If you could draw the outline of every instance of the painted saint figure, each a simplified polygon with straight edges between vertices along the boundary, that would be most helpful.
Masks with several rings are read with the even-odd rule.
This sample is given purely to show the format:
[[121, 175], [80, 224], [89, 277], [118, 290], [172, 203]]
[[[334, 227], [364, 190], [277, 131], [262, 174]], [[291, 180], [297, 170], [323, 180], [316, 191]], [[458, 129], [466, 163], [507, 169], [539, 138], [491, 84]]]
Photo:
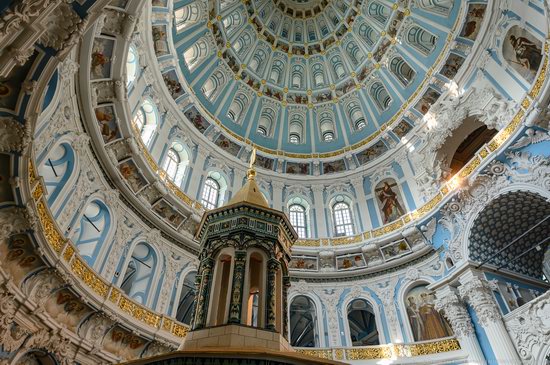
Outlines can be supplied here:
[[404, 214], [404, 211], [398, 199], [397, 194], [393, 191], [392, 186], [397, 186], [395, 183], [391, 185], [388, 181], [384, 181], [382, 187], [376, 189], [378, 197], [381, 203], [381, 208], [383, 215], [383, 223], [385, 224], [391, 222], [395, 220]]
[[433, 293], [428, 290], [425, 285], [421, 285], [412, 289], [407, 293], [405, 307], [414, 341], [427, 341], [452, 336], [453, 332], [448, 322], [443, 316], [435, 307], [433, 297]]
[[534, 43], [525, 37], [510, 35], [510, 41], [515, 51], [518, 62], [524, 67], [532, 71], [537, 72], [540, 65], [542, 61], [542, 53], [540, 48]]

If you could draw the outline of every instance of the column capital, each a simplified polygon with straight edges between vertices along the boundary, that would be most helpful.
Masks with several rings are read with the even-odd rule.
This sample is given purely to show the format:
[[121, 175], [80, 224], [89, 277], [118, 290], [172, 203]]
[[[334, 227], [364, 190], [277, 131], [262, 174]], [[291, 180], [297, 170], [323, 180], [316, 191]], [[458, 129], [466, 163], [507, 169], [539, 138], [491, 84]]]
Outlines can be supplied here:
[[501, 314], [493, 296], [491, 284], [486, 280], [476, 275], [468, 275], [466, 280], [461, 280], [461, 285], [457, 288], [462, 299], [466, 301], [472, 307], [476, 314], [481, 325], [485, 327], [502, 320]]
[[439, 311], [443, 311], [443, 313], [449, 322], [455, 334], [459, 338], [467, 337], [473, 335], [474, 335], [474, 329], [468, 312], [465, 304], [459, 297], [456, 292], [456, 289], [447, 287], [436, 292], [435, 308]]

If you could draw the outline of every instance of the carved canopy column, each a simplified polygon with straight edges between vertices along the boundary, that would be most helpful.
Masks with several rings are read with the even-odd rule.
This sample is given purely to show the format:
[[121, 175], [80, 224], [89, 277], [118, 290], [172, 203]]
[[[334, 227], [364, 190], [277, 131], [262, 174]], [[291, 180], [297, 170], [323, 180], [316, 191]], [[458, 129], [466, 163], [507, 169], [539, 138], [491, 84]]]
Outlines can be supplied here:
[[236, 251], [235, 254], [232, 287], [231, 300], [229, 318], [228, 322], [233, 323], [240, 324], [241, 322], [242, 305], [243, 297], [244, 284], [246, 263], [246, 251]]
[[468, 355], [469, 363], [482, 365], [486, 364], [486, 361], [476, 336], [472, 322], [466, 306], [461, 300], [457, 294], [455, 289], [447, 286], [437, 291], [436, 296], [435, 306], [438, 311], [442, 311], [452, 327], [453, 331], [460, 343], [461, 347]]
[[277, 271], [281, 268], [279, 263], [276, 259], [272, 258], [267, 262], [267, 272], [266, 311], [266, 329], [271, 330], [276, 330], [276, 315], [277, 317], [276, 308], [277, 286], [276, 281]]
[[478, 321], [485, 331], [494, 353], [498, 364], [521, 364], [521, 361], [507, 330], [503, 322], [501, 314], [492, 294], [492, 289], [489, 282], [470, 271], [459, 279], [461, 283], [458, 289], [461, 297], [471, 306], [475, 313]]
[[212, 277], [212, 271], [214, 263], [214, 259], [207, 257], [201, 262], [196, 281], [197, 290], [196, 305], [194, 320], [192, 321], [193, 325], [193, 330], [202, 328], [205, 326], [209, 300]]

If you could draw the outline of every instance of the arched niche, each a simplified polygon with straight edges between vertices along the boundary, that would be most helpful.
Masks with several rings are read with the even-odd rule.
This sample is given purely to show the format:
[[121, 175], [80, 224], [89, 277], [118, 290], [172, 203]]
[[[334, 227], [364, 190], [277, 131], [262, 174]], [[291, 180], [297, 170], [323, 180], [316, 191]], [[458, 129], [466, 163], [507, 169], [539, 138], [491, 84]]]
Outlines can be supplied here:
[[247, 253], [245, 281], [243, 300], [242, 323], [254, 327], [264, 327], [266, 322], [265, 314], [266, 310], [266, 290], [267, 274], [266, 270], [267, 266], [267, 256], [260, 249], [250, 248]]
[[498, 131], [494, 129], [490, 129], [477, 118], [473, 116], [463, 119], [458, 127], [452, 131], [451, 135], [447, 137], [437, 152], [436, 157], [436, 161], [440, 161], [443, 178], [450, 178], [455, 174], [471, 160], [482, 146], [490, 141]]
[[435, 309], [435, 294], [427, 288], [427, 283], [421, 282], [410, 286], [405, 293], [404, 297], [406, 314], [408, 327], [412, 336], [411, 340], [418, 341], [429, 341], [449, 337], [454, 335], [450, 325], [442, 313]]
[[71, 182], [76, 179], [77, 165], [77, 156], [69, 141], [62, 141], [57, 143], [49, 150], [47, 154], [39, 164], [38, 169], [39, 175], [43, 177], [47, 193], [47, 202], [52, 211], [56, 211], [60, 201], [62, 201], [64, 196], [72, 186]]
[[196, 293], [195, 281], [197, 273], [194, 269], [193, 271], [186, 273], [181, 281], [181, 288], [179, 296], [175, 310], [174, 315], [177, 320], [188, 325], [191, 324], [191, 320], [193, 312], [195, 307]]
[[138, 243], [132, 248], [130, 256], [126, 260], [124, 268], [119, 277], [119, 285], [122, 291], [132, 299], [143, 305], [148, 305], [150, 301], [150, 293], [152, 293], [158, 267], [159, 258], [155, 250], [147, 243], [142, 241]]
[[319, 338], [319, 328], [316, 304], [314, 302], [311, 298], [305, 295], [298, 295], [291, 299], [289, 310], [289, 337], [291, 346], [298, 347], [319, 347], [320, 343]]
[[349, 302], [346, 309], [347, 319], [349, 330], [350, 339], [352, 346], [371, 346], [380, 344], [379, 333], [377, 326], [376, 316], [372, 305], [366, 299], [358, 298]]
[[207, 318], [207, 325], [212, 326], [221, 325], [227, 323], [230, 301], [232, 284], [230, 279], [233, 275], [235, 251], [232, 247], [226, 247], [219, 251], [215, 257], [213, 272], [213, 285], [210, 294], [210, 303]]
[[80, 214], [76, 217], [76, 221], [72, 228], [71, 237], [78, 251], [85, 261], [92, 267], [97, 268], [104, 256], [103, 254], [113, 234], [114, 218], [106, 204], [102, 200], [93, 198], [89, 200], [82, 209]]

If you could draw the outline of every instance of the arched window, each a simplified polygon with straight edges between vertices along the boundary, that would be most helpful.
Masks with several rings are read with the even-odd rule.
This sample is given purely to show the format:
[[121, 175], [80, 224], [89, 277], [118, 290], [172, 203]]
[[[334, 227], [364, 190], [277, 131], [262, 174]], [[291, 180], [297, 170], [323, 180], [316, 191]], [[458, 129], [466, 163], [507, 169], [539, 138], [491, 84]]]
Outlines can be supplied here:
[[255, 53], [250, 61], [248, 69], [249, 68], [256, 73], [260, 74], [262, 73], [265, 67], [266, 62], [266, 56], [267, 56], [264, 50], [260, 49], [258, 49]]
[[192, 271], [186, 275], [183, 281], [182, 287], [176, 313], [176, 318], [177, 320], [186, 324], [190, 324], [195, 304], [196, 290], [195, 286], [196, 272]]
[[134, 117], [133, 122], [135, 129], [139, 131], [142, 140], [145, 145], [149, 148], [152, 138], [157, 127], [158, 121], [157, 110], [154, 104], [151, 101], [147, 100], [142, 103], [141, 109], [139, 109]]
[[293, 66], [292, 75], [292, 87], [297, 88], [301, 88], [303, 85], [303, 77], [304, 71], [302, 67], [298, 65], [294, 65], [296, 66]]
[[372, 48], [376, 42], [377, 39], [376, 32], [371, 26], [363, 22], [359, 27], [359, 31], [358, 33], [362, 38], [368, 46]]
[[275, 120], [275, 111], [271, 108], [267, 107], [262, 110], [258, 124], [257, 133], [265, 137], [271, 136], [272, 128], [274, 124]]
[[164, 161], [163, 168], [166, 173], [167, 177], [179, 186], [181, 183], [185, 174], [185, 171], [189, 160], [187, 152], [184, 147], [181, 143], [175, 142], [168, 150], [165, 157]]
[[448, 15], [453, 5], [453, 0], [416, 0], [416, 5], [420, 8], [424, 10], [432, 12], [443, 15]]
[[317, 63], [312, 66], [313, 79], [315, 86], [319, 87], [325, 84], [325, 77], [323, 69], [323, 65], [321, 63]]
[[352, 215], [350, 207], [347, 202], [336, 202], [333, 207], [333, 217], [335, 228], [335, 232], [336, 236], [350, 236], [354, 234], [354, 231]]
[[219, 198], [220, 194], [220, 187], [219, 182], [212, 178], [213, 177], [208, 177], [205, 182], [202, 193], [201, 204], [207, 209], [215, 209], [218, 205]]
[[130, 86], [135, 80], [137, 76], [138, 66], [138, 57], [137, 52], [134, 46], [130, 45], [127, 56], [126, 64], [126, 68], [127, 86]]
[[369, 92], [371, 97], [375, 103], [375, 104], [379, 109], [382, 112], [388, 109], [390, 105], [392, 100], [388, 92], [384, 86], [381, 82], [376, 82], [371, 85]]
[[192, 3], [175, 10], [174, 15], [175, 20], [174, 21], [176, 28], [178, 32], [195, 24], [199, 21], [200, 15], [200, 8], [198, 3]]
[[107, 208], [104, 203], [98, 200], [95, 200], [88, 203], [85, 207], [79, 222], [74, 228], [72, 234], [73, 240], [77, 249], [82, 257], [89, 265], [93, 267], [109, 232], [109, 228], [111, 224], [111, 216]]
[[340, 56], [336, 55], [331, 58], [331, 62], [336, 79], [338, 80], [344, 77], [345, 75], [345, 69], [341, 59]]
[[294, 298], [291, 303], [289, 311], [290, 323], [290, 344], [294, 347], [319, 347], [319, 342], [317, 324], [317, 317], [315, 304], [310, 298], [301, 295]]
[[352, 125], [352, 127], [356, 130], [361, 130], [367, 126], [366, 121], [358, 102], [356, 101], [352, 101], [347, 104], [347, 113], [351, 121]]
[[292, 225], [298, 234], [299, 238], [307, 238], [308, 236], [307, 225], [306, 208], [299, 204], [292, 204], [289, 208], [290, 221]]
[[379, 345], [380, 343], [375, 317], [372, 306], [365, 299], [356, 299], [349, 303], [347, 310], [347, 316], [351, 339], [352, 346], [368, 346]]
[[303, 116], [300, 114], [293, 114], [290, 121], [289, 126], [289, 142], [293, 144], [298, 144], [302, 143], [302, 137], [304, 133], [303, 130], [304, 124], [303, 120]]
[[121, 290], [134, 300], [141, 304], [146, 304], [149, 292], [151, 288], [157, 263], [157, 257], [151, 246], [144, 242], [140, 242], [135, 246], [130, 258], [124, 271], [124, 276], [120, 283]]
[[201, 38], [185, 51], [183, 55], [186, 64], [190, 71], [192, 71], [202, 63], [208, 56], [208, 44], [205, 38]]
[[252, 44], [253, 38], [248, 30], [239, 36], [233, 47], [236, 52], [240, 55], [243, 56], [248, 53]]
[[324, 142], [330, 142], [334, 140], [335, 138], [334, 124], [333, 120], [334, 120], [333, 114], [327, 111], [320, 113], [320, 115], [319, 120], [321, 132], [322, 137]]
[[238, 92], [235, 97], [229, 108], [227, 115], [232, 121], [236, 123], [241, 124], [243, 118], [248, 110], [250, 103], [250, 99], [243, 92]]
[[220, 70], [216, 70], [207, 80], [201, 89], [203, 93], [210, 101], [214, 101], [221, 92], [227, 81], [227, 78], [224, 73]]
[[406, 38], [409, 45], [417, 50], [421, 53], [426, 56], [430, 54], [435, 50], [437, 39], [437, 37], [431, 33], [423, 29], [416, 25], [411, 26], [406, 34]]
[[372, 1], [371, 3], [370, 1], [368, 8], [367, 13], [370, 17], [370, 18], [374, 19], [383, 25], [386, 23], [391, 12], [390, 9], [376, 1]]
[[66, 185], [74, 170], [75, 158], [75, 154], [73, 149], [68, 143], [61, 143], [51, 150], [39, 168], [39, 174], [43, 177], [48, 196], [47, 201], [49, 206], [51, 207], [59, 196]]
[[396, 77], [403, 86], [407, 86], [411, 83], [417, 73], [406, 63], [402, 57], [398, 56], [392, 58], [390, 62], [390, 70]]
[[228, 33], [232, 33], [234, 31], [241, 25], [244, 23], [243, 15], [241, 14], [240, 9], [234, 11], [225, 18], [223, 20], [223, 24], [225, 28]]
[[358, 46], [355, 42], [351, 41], [349, 42], [348, 42], [345, 49], [350, 59], [355, 66], [357, 66], [362, 62], [364, 58], [364, 54], [363, 52]]

